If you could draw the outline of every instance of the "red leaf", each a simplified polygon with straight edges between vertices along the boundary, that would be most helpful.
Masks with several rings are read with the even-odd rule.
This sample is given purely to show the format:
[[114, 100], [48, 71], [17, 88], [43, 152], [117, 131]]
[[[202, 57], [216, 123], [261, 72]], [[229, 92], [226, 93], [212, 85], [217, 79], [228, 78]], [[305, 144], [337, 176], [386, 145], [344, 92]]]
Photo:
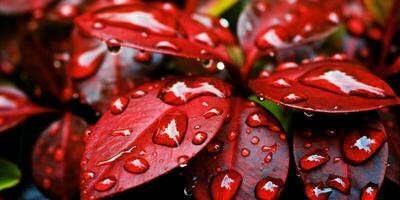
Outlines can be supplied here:
[[386, 173], [386, 177], [390, 179], [392, 181], [400, 185], [400, 127], [397, 120], [398, 120], [397, 115], [396, 115], [388, 109], [381, 109], [379, 113], [384, 123], [385, 128], [388, 140], [389, 152], [388, 163]]
[[141, 52], [137, 50], [129, 48], [124, 49], [118, 54], [111, 53], [107, 51], [107, 45], [96, 38], [87, 37], [74, 30], [72, 34], [72, 43], [73, 49], [68, 67], [70, 68], [72, 77], [75, 79], [76, 86], [83, 101], [91, 106], [96, 110], [102, 112], [106, 111], [113, 97], [127, 92], [133, 88], [137, 82], [146, 82], [150, 78], [145, 74], [154, 70], [156, 65], [161, 61], [162, 56], [158, 54], [151, 54], [147, 52]]
[[119, 41], [120, 45], [148, 51], [205, 60], [217, 60], [232, 63], [224, 47], [224, 44], [230, 44], [235, 41], [230, 31], [221, 25], [217, 19], [208, 16], [197, 14], [190, 14], [182, 12], [171, 3], [151, 3], [135, 2], [126, 5], [114, 6], [104, 8], [84, 14], [75, 20], [76, 24], [86, 33], [106, 41], [113, 39]]
[[[231, 118], [218, 135], [198, 157], [191, 163], [188, 178], [190, 182], [190, 188], [195, 198], [204, 200], [211, 199], [228, 199], [234, 195], [234, 199], [255, 199], [256, 197], [260, 199], [277, 199], [282, 189], [287, 176], [289, 163], [289, 152], [285, 134], [277, 121], [274, 117], [252, 102], [247, 102], [238, 97], [234, 101]], [[240, 184], [239, 180], [235, 180], [235, 176], [225, 172], [232, 171], [240, 175], [242, 180]], [[268, 123], [257, 124], [249, 123], [249, 118], [260, 121], [268, 121]], [[239, 184], [237, 189], [233, 188], [234, 184]], [[216, 144], [218, 151], [214, 151]], [[226, 187], [231, 186], [230, 190]], [[253, 115], [257, 112], [257, 116]]]
[[[385, 131], [382, 124], [372, 112], [368, 114], [360, 116], [353, 116], [349, 115], [337, 117], [322, 117], [318, 119], [298, 119], [298, 125], [294, 127], [295, 133], [293, 142], [294, 156], [301, 177], [306, 185], [306, 194], [311, 199], [333, 199], [338, 200], [343, 199], [359, 199], [364, 187], [371, 183], [381, 185], [383, 181], [385, 174], [388, 152], [388, 146], [384, 137], [384, 142], [379, 143], [378, 139], [369, 132], [381, 132], [385, 138]], [[348, 158], [345, 153], [350, 150], [354, 151], [359, 150], [359, 153], [368, 153], [370, 156], [361, 162], [355, 163], [352, 157]], [[326, 162], [305, 171], [301, 165], [301, 161], [306, 159], [310, 162], [319, 162], [328, 157]], [[349, 138], [356, 131], [359, 135], [358, 140], [354, 141]], [[309, 152], [314, 152], [315, 150], [322, 151], [324, 155], [319, 155]], [[374, 144], [378, 146], [376, 152], [372, 151]], [[354, 142], [350, 148], [346, 144], [350, 141]], [[321, 198], [325, 195], [330, 198]], [[379, 189], [376, 186], [375, 192]]]
[[19, 124], [29, 117], [36, 114], [52, 111], [49, 109], [43, 108], [36, 105], [28, 99], [26, 95], [16, 88], [10, 85], [2, 85], [0, 88], [0, 132], [6, 131], [6, 130], [10, 129]]
[[10, 14], [18, 14], [32, 11], [41, 9], [53, 1], [51, 0], [0, 0], [0, 13], [12, 15]]
[[334, 32], [340, 23], [342, 16], [340, 5], [341, 1], [319, 1], [299, 0], [295, 1], [279, 0], [272, 1], [264, 0], [255, 0], [250, 3], [245, 10], [241, 13], [238, 24], [238, 35], [240, 43], [246, 55], [246, 63], [242, 70], [242, 75], [246, 76], [252, 64], [256, 61], [259, 56], [270, 53], [272, 51], [285, 49], [310, 42], [320, 40]]
[[265, 98], [286, 106], [303, 110], [315, 112], [342, 113], [366, 111], [399, 104], [400, 100], [387, 84], [355, 62], [338, 60], [334, 58], [324, 58], [321, 60], [314, 61], [308, 64], [304, 64], [297, 67], [277, 72], [266, 78], [261, 78], [250, 81], [249, 86], [258, 96]]
[[[126, 107], [122, 113], [118, 114], [106, 112], [93, 129], [89, 137], [81, 166], [83, 173], [93, 173], [94, 177], [90, 179], [81, 178], [81, 199], [101, 198], [141, 185], [166, 173], [179, 166], [186, 166], [188, 161], [200, 151], [215, 135], [220, 129], [228, 114], [230, 105], [229, 100], [224, 97], [230, 96], [230, 89], [221, 81], [211, 78], [191, 77], [189, 78], [169, 78], [165, 80], [141, 86], [134, 92], [127, 105], [121, 104], [121, 107]], [[200, 145], [192, 145], [192, 140], [201, 131], [208, 135], [206, 140]], [[177, 105], [167, 103], [171, 101], [169, 93], [174, 93], [186, 102]], [[204, 115], [216, 109], [220, 111], [209, 119]], [[196, 97], [190, 96], [193, 92], [197, 93]], [[213, 92], [209, 92], [211, 88]]]
[[32, 156], [32, 161], [33, 177], [36, 184], [46, 191], [51, 197], [61, 199], [74, 197], [73, 196], [78, 192], [79, 186], [80, 161], [84, 150], [84, 143], [83, 138], [85, 130], [88, 126], [86, 122], [81, 118], [75, 116], [70, 113], [66, 113], [63, 118], [51, 124], [42, 134], [37, 141]]

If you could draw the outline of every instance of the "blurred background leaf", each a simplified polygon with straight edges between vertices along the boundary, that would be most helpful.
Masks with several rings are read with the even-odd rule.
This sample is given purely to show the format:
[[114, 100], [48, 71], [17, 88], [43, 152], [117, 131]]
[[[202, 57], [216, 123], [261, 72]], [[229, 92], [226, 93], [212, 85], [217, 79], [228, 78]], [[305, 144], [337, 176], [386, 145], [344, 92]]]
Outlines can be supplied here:
[[16, 185], [20, 182], [21, 176], [21, 172], [18, 167], [18, 166], [11, 162], [3, 159], [0, 159], [0, 191], [14, 186]]

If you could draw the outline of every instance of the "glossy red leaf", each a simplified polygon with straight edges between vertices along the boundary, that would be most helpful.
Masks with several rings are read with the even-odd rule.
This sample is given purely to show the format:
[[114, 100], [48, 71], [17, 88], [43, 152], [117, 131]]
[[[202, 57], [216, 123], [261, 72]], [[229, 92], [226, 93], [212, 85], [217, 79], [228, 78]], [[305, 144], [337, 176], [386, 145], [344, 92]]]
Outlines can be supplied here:
[[[363, 115], [332, 116], [316, 118], [316, 117], [305, 119], [298, 118], [297, 125], [294, 127], [295, 133], [293, 141], [294, 158], [300, 175], [306, 187], [306, 194], [311, 199], [333, 199], [337, 200], [354, 199], [359, 199], [364, 188], [370, 183], [380, 186], [384, 180], [388, 154], [388, 146], [385, 140], [374, 153], [371, 146], [379, 143], [378, 139], [370, 135], [371, 130], [372, 132], [380, 131], [385, 137], [385, 130], [382, 123], [375, 113], [367, 113]], [[369, 157], [361, 162], [356, 162], [351, 158], [347, 158], [345, 152], [349, 150], [346, 146], [347, 141], [353, 141], [354, 144], [350, 147], [350, 150], [358, 149], [361, 147], [362, 151], [369, 153]], [[305, 171], [301, 165], [301, 161], [307, 154], [310, 161], [318, 162], [324, 159], [316, 154], [308, 155], [312, 152], [317, 151], [323, 151], [326, 156], [330, 156], [328, 160], [315, 167]], [[356, 142], [349, 138], [355, 132], [360, 133], [359, 138]], [[374, 189], [376, 193], [379, 186]], [[363, 141], [364, 136], [368, 139]]]
[[[151, 3], [135, 2], [130, 4], [108, 7], [84, 14], [75, 20], [76, 24], [86, 33], [106, 41], [112, 39], [120, 40], [120, 45], [148, 51], [205, 60], [217, 60], [232, 63], [224, 47], [225, 44], [234, 42], [234, 38], [229, 30], [219, 23], [217, 19], [208, 16], [197, 14], [190, 14], [182, 12], [174, 5], [170, 3]], [[96, 28], [96, 24], [102, 24], [101, 28]]]
[[50, 112], [50, 109], [43, 108], [31, 102], [28, 98], [23, 92], [16, 88], [10, 85], [2, 85], [0, 88], [0, 132], [5, 131], [21, 123], [26, 119], [31, 116], [41, 113]]
[[[36, 184], [46, 191], [52, 198], [66, 199], [71, 198], [78, 193], [79, 185], [80, 163], [84, 148], [84, 143], [83, 139], [85, 130], [89, 125], [83, 119], [73, 115], [70, 113], [66, 113], [63, 118], [52, 123], [42, 134], [37, 141], [34, 148], [32, 156], [32, 161], [33, 177]], [[90, 174], [84, 174], [87, 178], [91, 176]]]
[[381, 109], [379, 113], [384, 123], [385, 128], [387, 136], [387, 138], [389, 149], [388, 166], [387, 164], [386, 177], [388, 178], [392, 181], [400, 185], [400, 127], [398, 123], [398, 119], [396, 114], [388, 109]]
[[[288, 173], [289, 159], [289, 151], [285, 133], [275, 118], [270, 114], [252, 102], [248, 102], [236, 96], [233, 101], [230, 121], [226, 123], [223, 129], [201, 154], [191, 163], [188, 172], [189, 188], [192, 192], [195, 198], [204, 200], [211, 199], [256, 199], [277, 199], [282, 189]], [[249, 123], [248, 118], [255, 118], [255, 120], [265, 119], [270, 123], [258, 124]], [[219, 151], [210, 151], [216, 144], [218, 147]], [[239, 174], [241, 178], [241, 183], [235, 179]], [[235, 171], [233, 175], [226, 174], [227, 171]], [[233, 184], [239, 184], [234, 189]], [[258, 117], [253, 117], [256, 112]], [[221, 194], [217, 197], [215, 194]]]
[[12, 15], [13, 14], [18, 14], [32, 11], [36, 10], [40, 10], [53, 1], [54, 0], [0, 0], [0, 13]]
[[[108, 196], [140, 185], [150, 181], [166, 173], [179, 166], [184, 167], [190, 159], [208, 144], [221, 128], [229, 112], [230, 103], [227, 98], [230, 94], [230, 88], [221, 81], [211, 78], [190, 77], [186, 78], [168, 78], [162, 81], [146, 84], [133, 91], [126, 109], [120, 114], [105, 113], [95, 126], [89, 136], [81, 167], [83, 173], [93, 172], [94, 176], [91, 180], [86, 180], [82, 176], [81, 193], [82, 199], [99, 198]], [[169, 104], [170, 100], [166, 94], [173, 93], [188, 101], [180, 105]], [[208, 134], [207, 139], [198, 145], [192, 144], [192, 139], [199, 131]], [[197, 93], [196, 97], [186, 98], [188, 88], [198, 92], [203, 90], [203, 93]], [[206, 118], [204, 114], [216, 108], [220, 110], [219, 114]], [[197, 88], [192, 85], [209, 85], [209, 88], [213, 87], [215, 93], [211, 93], [203, 88]], [[221, 92], [224, 96], [218, 96]]]
[[[149, 76], [150, 72], [154, 71], [162, 59], [162, 55], [143, 52], [129, 48], [124, 48], [118, 55], [107, 51], [107, 45], [99, 40], [95, 38], [84, 36], [75, 29], [72, 34], [72, 49], [71, 58], [68, 66], [71, 71], [71, 75], [74, 80], [77, 89], [81, 97], [82, 101], [88, 104], [98, 111], [103, 112], [107, 110], [108, 106], [115, 95], [123, 94], [135, 87], [136, 83], [141, 83], [149, 81]], [[141, 54], [146, 54], [146, 58]]]
[[334, 57], [332, 58], [326, 58], [318, 59], [307, 64], [303, 64], [298, 67], [280, 71], [273, 74], [270, 77], [264, 78], [263, 77], [250, 81], [249, 86], [259, 97], [265, 98], [286, 106], [312, 112], [342, 113], [366, 111], [399, 104], [400, 100], [393, 91], [388, 84], [363, 68], [359, 63], [353, 61], [343, 60]]
[[262, 55], [268, 54], [275, 51], [284, 49], [314, 41], [322, 40], [336, 29], [340, 23], [342, 16], [340, 5], [341, 1], [320, 1], [298, 0], [294, 1], [280, 0], [269, 1], [267, 0], [256, 0], [251, 2], [241, 14], [238, 23], [238, 35], [240, 43], [246, 55], [246, 62], [245, 66], [242, 70], [242, 75], [246, 75], [250, 69], [251, 65]]

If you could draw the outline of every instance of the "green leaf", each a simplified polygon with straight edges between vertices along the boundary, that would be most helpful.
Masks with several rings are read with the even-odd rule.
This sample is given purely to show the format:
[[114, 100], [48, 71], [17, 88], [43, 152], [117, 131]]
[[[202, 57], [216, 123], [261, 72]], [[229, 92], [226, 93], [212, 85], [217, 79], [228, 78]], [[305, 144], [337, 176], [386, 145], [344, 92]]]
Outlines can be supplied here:
[[21, 176], [21, 172], [18, 167], [18, 166], [11, 162], [3, 159], [0, 159], [0, 191], [14, 186], [16, 185], [20, 182]]
[[240, 1], [238, 0], [216, 0], [210, 1], [212, 0], [206, 0], [208, 1], [203, 1], [200, 5], [198, 9], [199, 12], [215, 16], [219, 16], [223, 14], [224, 12], [228, 10], [237, 3]]
[[271, 112], [278, 120], [287, 133], [289, 132], [289, 128], [292, 117], [293, 112], [271, 101], [265, 100], [261, 101], [254, 95], [253, 95], [249, 97], [249, 99], [257, 103]]

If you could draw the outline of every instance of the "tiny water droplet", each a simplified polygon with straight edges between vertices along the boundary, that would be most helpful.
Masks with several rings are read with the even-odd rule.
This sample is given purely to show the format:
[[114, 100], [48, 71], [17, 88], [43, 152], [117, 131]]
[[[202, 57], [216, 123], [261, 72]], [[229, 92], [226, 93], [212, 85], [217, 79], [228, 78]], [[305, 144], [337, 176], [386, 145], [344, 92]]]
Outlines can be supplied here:
[[110, 52], [114, 54], [118, 54], [120, 53], [122, 48], [121, 43], [122, 42], [114, 38], [112, 38], [108, 40], [107, 39], [106, 44], [109, 52]]
[[192, 140], [192, 143], [196, 145], [200, 145], [204, 143], [207, 138], [207, 134], [204, 132], [197, 132], [194, 136]]
[[178, 157], [177, 161], [180, 167], [186, 167], [189, 161], [189, 157], [185, 155]]
[[241, 155], [244, 157], [248, 157], [250, 154], [250, 150], [246, 148], [242, 148], [241, 151]]

